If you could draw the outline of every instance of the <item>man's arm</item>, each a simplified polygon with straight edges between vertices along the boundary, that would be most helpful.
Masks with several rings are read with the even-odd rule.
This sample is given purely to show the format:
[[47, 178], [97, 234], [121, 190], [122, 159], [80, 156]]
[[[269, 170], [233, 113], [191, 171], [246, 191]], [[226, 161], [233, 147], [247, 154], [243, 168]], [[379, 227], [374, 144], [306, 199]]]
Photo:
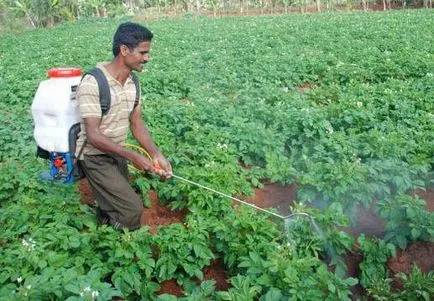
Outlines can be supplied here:
[[136, 106], [131, 115], [131, 131], [134, 137], [145, 150], [149, 153], [152, 158], [154, 158], [161, 154], [158, 148], [153, 141], [148, 130], [144, 125], [142, 118], [140, 106]]
[[156, 169], [151, 161], [145, 157], [133, 151], [126, 149], [120, 145], [117, 144], [112, 141], [101, 132], [99, 128], [101, 122], [101, 118], [95, 117], [89, 117], [84, 119], [84, 122], [87, 138], [88, 143], [105, 153], [107, 153], [119, 155], [132, 162], [138, 169], [147, 171], [156, 172]]
[[168, 160], [164, 156], [155, 144], [151, 137], [149, 132], [145, 126], [142, 120], [141, 110], [140, 106], [136, 106], [136, 107], [131, 114], [131, 132], [135, 138], [139, 143], [149, 154], [152, 157], [153, 163], [156, 167], [164, 170], [164, 177], [168, 178], [172, 176], [172, 169], [170, 164]]

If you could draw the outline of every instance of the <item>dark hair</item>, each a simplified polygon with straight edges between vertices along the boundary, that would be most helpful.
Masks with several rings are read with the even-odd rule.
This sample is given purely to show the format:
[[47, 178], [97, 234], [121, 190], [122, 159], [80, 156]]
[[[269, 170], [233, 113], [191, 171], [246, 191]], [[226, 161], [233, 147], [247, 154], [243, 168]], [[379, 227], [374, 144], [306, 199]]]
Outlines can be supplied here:
[[146, 41], [151, 41], [153, 37], [152, 32], [147, 28], [139, 24], [130, 22], [127, 22], [120, 25], [117, 29], [113, 39], [113, 44], [112, 49], [114, 56], [118, 55], [120, 51], [120, 46], [123, 45], [127, 46], [129, 49], [133, 49], [138, 46], [141, 42]]

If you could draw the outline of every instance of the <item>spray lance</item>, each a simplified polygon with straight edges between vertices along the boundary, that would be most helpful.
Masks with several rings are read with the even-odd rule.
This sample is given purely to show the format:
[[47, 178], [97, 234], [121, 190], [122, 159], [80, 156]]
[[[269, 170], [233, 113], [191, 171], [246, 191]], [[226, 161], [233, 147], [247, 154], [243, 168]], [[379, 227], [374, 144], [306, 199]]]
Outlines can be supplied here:
[[[198, 183], [177, 175], [173, 174], [172, 175], [173, 178], [178, 180], [200, 188], [207, 190], [223, 197], [228, 198], [239, 203], [250, 207], [267, 214], [278, 218], [284, 221], [284, 234], [287, 239], [289, 236], [289, 230], [291, 222], [297, 217], [302, 217], [308, 219], [312, 228], [326, 245], [326, 251], [328, 256], [331, 257], [335, 255], [333, 250], [331, 246], [326, 242], [323, 232], [320, 228], [315, 221], [314, 217], [304, 212], [295, 212], [288, 215], [281, 215], [266, 209], [259, 207], [255, 205], [234, 197], [230, 195], [216, 190]], [[130, 144], [124, 144], [124, 146], [133, 148], [146, 156], [152, 161], [152, 158], [147, 151], [140, 147], [136, 145]], [[141, 171], [131, 165], [129, 165], [130, 168], [139, 171]]]

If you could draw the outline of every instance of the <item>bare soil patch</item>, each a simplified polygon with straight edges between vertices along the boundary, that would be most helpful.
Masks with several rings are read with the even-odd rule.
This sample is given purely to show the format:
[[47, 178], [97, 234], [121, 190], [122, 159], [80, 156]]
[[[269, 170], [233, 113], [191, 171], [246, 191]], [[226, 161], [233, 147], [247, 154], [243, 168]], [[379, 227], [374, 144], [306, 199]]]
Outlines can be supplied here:
[[168, 225], [174, 223], [178, 222], [182, 223], [184, 220], [188, 210], [172, 211], [169, 207], [161, 205], [158, 200], [158, 191], [149, 191], [148, 195], [151, 201], [151, 205], [150, 208], [145, 208], [142, 214], [141, 219], [141, 226], [150, 226], [150, 233], [156, 233], [158, 230], [158, 226]]
[[434, 243], [430, 242], [417, 242], [407, 247], [408, 248], [404, 250], [398, 250], [396, 255], [397, 256], [388, 260], [388, 265], [391, 271], [395, 272], [393, 273], [403, 272], [408, 274], [411, 270], [413, 264], [415, 264], [420, 268], [422, 272], [426, 273], [434, 270]]
[[412, 192], [411, 195], [416, 196], [426, 201], [426, 207], [428, 211], [433, 212], [434, 212], [434, 188], [430, 188], [425, 190], [419, 189], [418, 189]]
[[178, 297], [180, 297], [184, 296], [182, 289], [174, 279], [170, 279], [172, 280], [167, 280], [160, 283], [160, 288], [158, 292], [155, 294], [159, 295], [166, 294], [174, 295]]
[[219, 259], [215, 259], [211, 264], [210, 266], [205, 267], [203, 272], [204, 276], [204, 280], [212, 280], [216, 281], [215, 286], [216, 290], [219, 291], [227, 291], [230, 286], [227, 279], [227, 274], [224, 266]]
[[[359, 264], [362, 262], [363, 258], [360, 254], [350, 252], [344, 255], [344, 261], [347, 267], [347, 273], [348, 277], [351, 277], [360, 279], [361, 270], [360, 269]], [[352, 300], [359, 300], [361, 297], [366, 295], [366, 293], [363, 287], [358, 283], [359, 284], [357, 284], [351, 288], [352, 296], [351, 295]]]
[[304, 82], [306, 83], [297, 84], [296, 86], [299, 90], [302, 94], [303, 93], [312, 89], [312, 83], [308, 82]]
[[80, 198], [80, 204], [84, 205], [88, 205], [92, 207], [95, 205], [91, 190], [87, 179], [85, 178], [78, 181], [78, 189], [80, 193], [81, 197]]
[[357, 206], [354, 208], [355, 216], [350, 227], [341, 229], [354, 237], [358, 237], [362, 233], [368, 236], [374, 237], [383, 238], [385, 234], [385, 224], [383, 219], [374, 211], [375, 205], [375, 200], [368, 209], [362, 206]]
[[296, 196], [297, 187], [295, 184], [284, 186], [278, 183], [266, 183], [263, 188], [259, 189], [258, 188], [254, 189], [254, 194], [251, 196], [237, 196], [241, 199], [247, 202], [255, 205], [261, 208], [266, 209], [274, 208], [278, 210], [278, 213], [284, 216], [290, 214], [290, 207], [295, 202]]

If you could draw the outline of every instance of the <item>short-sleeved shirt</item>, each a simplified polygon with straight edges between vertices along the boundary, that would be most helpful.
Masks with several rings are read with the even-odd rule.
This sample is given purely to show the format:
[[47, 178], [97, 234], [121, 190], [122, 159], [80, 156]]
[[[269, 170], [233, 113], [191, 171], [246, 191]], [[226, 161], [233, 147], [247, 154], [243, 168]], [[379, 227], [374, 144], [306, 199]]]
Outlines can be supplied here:
[[[134, 107], [136, 96], [136, 88], [131, 74], [127, 79], [123, 87], [104, 67], [108, 63], [99, 63], [96, 67], [100, 69], [106, 77], [110, 88], [111, 100], [110, 108], [106, 114], [102, 116], [98, 85], [96, 79], [90, 75], [85, 76], [78, 87], [77, 93], [81, 122], [81, 129], [77, 143], [76, 150], [77, 157], [84, 142], [87, 138], [86, 132], [84, 124], [84, 119], [90, 117], [97, 117], [102, 118], [100, 126], [100, 132], [117, 144], [124, 143], [127, 137], [130, 121], [129, 122], [130, 115]], [[83, 159], [83, 154], [92, 155], [105, 154], [87, 142], [79, 159]]]

